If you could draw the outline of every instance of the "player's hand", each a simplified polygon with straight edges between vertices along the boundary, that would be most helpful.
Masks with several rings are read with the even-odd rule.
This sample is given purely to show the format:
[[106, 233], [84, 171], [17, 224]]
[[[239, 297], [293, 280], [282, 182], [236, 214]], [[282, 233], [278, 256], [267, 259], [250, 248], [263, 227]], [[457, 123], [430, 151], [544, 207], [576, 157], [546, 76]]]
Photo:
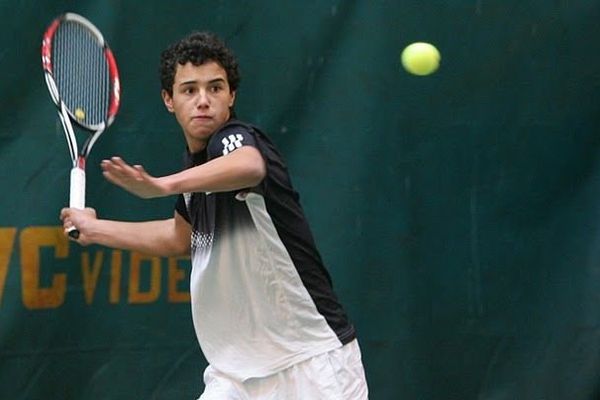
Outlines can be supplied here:
[[112, 183], [128, 191], [133, 194], [142, 198], [151, 198], [163, 196], [167, 194], [165, 189], [161, 183], [161, 179], [148, 174], [141, 165], [130, 165], [119, 157], [114, 157], [102, 161], [101, 166], [105, 178]]
[[[83, 210], [72, 208], [63, 208], [60, 213], [60, 218], [63, 223], [64, 233], [70, 240], [73, 240], [84, 246], [92, 243], [89, 236], [93, 222], [97, 219], [96, 211], [92, 208], [87, 208]], [[74, 226], [79, 232], [79, 237], [76, 239], [70, 236], [69, 232]]]

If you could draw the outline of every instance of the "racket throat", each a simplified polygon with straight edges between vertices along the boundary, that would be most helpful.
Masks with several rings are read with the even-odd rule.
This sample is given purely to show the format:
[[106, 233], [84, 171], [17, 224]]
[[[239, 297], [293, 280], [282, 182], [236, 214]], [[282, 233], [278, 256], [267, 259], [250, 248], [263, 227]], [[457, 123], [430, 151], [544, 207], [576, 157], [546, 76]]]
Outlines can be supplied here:
[[85, 170], [86, 163], [86, 159], [84, 156], [80, 155], [77, 159], [76, 163], [74, 164], [74, 168], [78, 168], [82, 170]]

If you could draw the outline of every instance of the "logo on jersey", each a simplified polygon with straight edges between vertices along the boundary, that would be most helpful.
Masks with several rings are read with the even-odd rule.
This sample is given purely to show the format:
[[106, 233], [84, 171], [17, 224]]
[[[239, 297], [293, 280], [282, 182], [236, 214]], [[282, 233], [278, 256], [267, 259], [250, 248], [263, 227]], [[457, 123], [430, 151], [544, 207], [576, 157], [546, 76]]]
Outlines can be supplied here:
[[232, 134], [222, 139], [222, 144], [224, 145], [223, 150], [223, 155], [226, 155], [233, 151], [237, 148], [242, 147], [242, 142], [244, 139], [242, 135], [240, 134], [236, 134], [234, 135]]

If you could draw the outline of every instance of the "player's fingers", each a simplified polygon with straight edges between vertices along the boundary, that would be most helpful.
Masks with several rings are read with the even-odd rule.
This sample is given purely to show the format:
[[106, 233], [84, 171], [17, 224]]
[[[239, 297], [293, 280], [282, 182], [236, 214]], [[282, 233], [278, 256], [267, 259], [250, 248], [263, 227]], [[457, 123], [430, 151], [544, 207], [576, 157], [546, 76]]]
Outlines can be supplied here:
[[121, 161], [120, 163], [118, 157], [113, 157], [110, 159], [106, 159], [101, 162], [101, 166], [103, 170], [116, 171], [122, 170], [124, 165]]
[[117, 185], [120, 185], [120, 180], [115, 177], [115, 174], [110, 171], [105, 171], [107, 170], [103, 171], [103, 176], [110, 182]]
[[115, 166], [124, 171], [128, 171], [131, 172], [136, 170], [130, 165], [122, 159], [119, 157], [112, 157], [111, 160], [114, 166]]
[[70, 218], [66, 218], [63, 222], [63, 231], [65, 235], [69, 236], [69, 232], [73, 230], [75, 227], [75, 225], [73, 223]]
[[127, 177], [128, 174], [124, 171], [123, 172], [122, 168], [109, 162], [102, 164], [103, 175], [114, 183], [115, 183], [115, 180], [123, 179]]
[[115, 178], [129, 179], [133, 179], [138, 180], [141, 178], [140, 173], [135, 167], [130, 165], [118, 157], [113, 157], [110, 164], [108, 164], [106, 170], [114, 174]]
[[111, 164], [111, 161], [106, 159], [105, 159], [101, 161], [100, 165], [102, 170], [106, 170], [106, 169], [110, 168]]
[[67, 218], [70, 212], [70, 209], [68, 208], [62, 208], [60, 212], [60, 220], [63, 221]]
[[124, 160], [120, 157], [118, 156], [114, 156], [110, 158], [110, 161], [116, 164], [126, 164]]
[[113, 184], [126, 190], [130, 190], [131, 183], [132, 179], [130, 177], [108, 171], [104, 171], [103, 174], [106, 180]]
[[147, 179], [151, 178], [151, 175], [147, 173], [142, 165], [136, 165], [134, 166], [135, 170], [139, 173], [140, 178]]
[[123, 170], [123, 167], [119, 164], [115, 162], [111, 159], [112, 160], [104, 160], [102, 164], [102, 169], [106, 171], [110, 171], [114, 173], [117, 173]]

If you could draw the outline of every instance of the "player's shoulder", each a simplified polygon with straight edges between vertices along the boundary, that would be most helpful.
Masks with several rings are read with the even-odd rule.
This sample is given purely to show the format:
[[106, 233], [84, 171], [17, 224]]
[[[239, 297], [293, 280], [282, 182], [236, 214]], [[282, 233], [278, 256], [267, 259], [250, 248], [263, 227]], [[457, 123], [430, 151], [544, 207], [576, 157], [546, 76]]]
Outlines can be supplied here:
[[220, 128], [218, 133], [222, 132], [243, 131], [253, 132], [256, 128], [252, 124], [233, 118], [229, 120]]
[[252, 125], [236, 119], [231, 119], [222, 126], [211, 138], [208, 145], [209, 153], [211, 155], [222, 154], [224, 155], [233, 150], [244, 145], [256, 146], [256, 134], [257, 130]]
[[255, 135], [255, 128], [251, 125], [242, 121], [234, 119], [231, 119], [218, 129], [218, 130], [211, 138], [218, 142], [222, 141], [222, 139], [231, 135]]

